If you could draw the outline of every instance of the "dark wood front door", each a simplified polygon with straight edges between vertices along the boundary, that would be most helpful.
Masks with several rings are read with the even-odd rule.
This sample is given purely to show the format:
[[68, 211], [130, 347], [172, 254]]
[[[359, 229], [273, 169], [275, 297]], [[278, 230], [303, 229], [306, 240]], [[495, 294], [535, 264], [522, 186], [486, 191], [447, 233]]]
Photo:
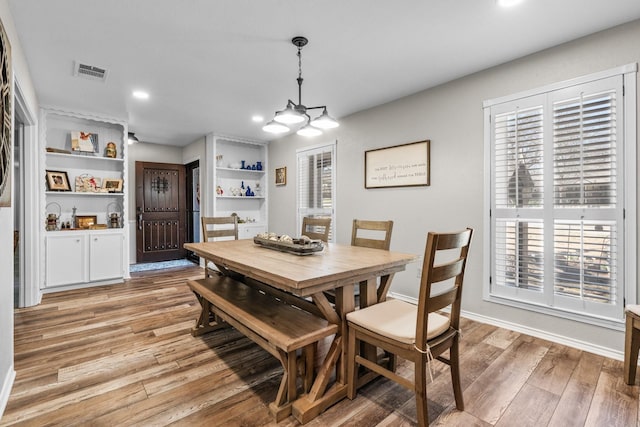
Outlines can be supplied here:
[[183, 247], [185, 239], [186, 190], [185, 175], [185, 169], [183, 165], [173, 164], [142, 162], [136, 162], [136, 217], [137, 221], [136, 244], [136, 262], [163, 261], [184, 258], [186, 253]]

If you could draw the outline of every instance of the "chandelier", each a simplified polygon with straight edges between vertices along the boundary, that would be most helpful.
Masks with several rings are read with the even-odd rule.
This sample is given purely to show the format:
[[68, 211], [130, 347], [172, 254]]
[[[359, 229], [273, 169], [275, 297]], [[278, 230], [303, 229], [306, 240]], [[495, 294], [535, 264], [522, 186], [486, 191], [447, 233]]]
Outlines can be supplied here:
[[[292, 44], [298, 48], [297, 54], [298, 58], [299, 72], [297, 80], [298, 86], [298, 104], [289, 99], [284, 110], [277, 111], [273, 119], [263, 126], [263, 130], [270, 133], [277, 134], [285, 133], [290, 131], [292, 126], [303, 124], [296, 133], [303, 136], [316, 136], [322, 134], [322, 129], [328, 129], [338, 127], [339, 123], [328, 114], [326, 106], [308, 107], [302, 104], [301, 95], [303, 81], [301, 67], [301, 50], [308, 42], [307, 38], [301, 36], [297, 36], [292, 39]], [[322, 113], [317, 117], [312, 120], [307, 111], [323, 109]]]

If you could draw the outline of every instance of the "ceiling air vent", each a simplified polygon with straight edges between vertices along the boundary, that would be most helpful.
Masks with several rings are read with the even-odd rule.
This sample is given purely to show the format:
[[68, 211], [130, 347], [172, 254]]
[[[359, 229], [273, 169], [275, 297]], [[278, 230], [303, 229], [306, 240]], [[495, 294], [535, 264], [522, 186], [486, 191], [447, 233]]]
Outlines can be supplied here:
[[76, 60], [74, 68], [74, 75], [92, 80], [100, 81], [104, 82], [106, 80], [108, 72], [106, 69], [94, 66], [81, 63]]

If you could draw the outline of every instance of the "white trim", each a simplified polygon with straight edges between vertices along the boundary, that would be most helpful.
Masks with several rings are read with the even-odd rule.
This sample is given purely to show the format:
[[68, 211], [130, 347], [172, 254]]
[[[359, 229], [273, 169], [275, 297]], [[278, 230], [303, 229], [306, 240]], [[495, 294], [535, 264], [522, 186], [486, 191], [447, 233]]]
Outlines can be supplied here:
[[8, 369], [4, 376], [4, 378], [0, 392], [0, 419], [3, 414], [9, 399], [11, 390], [15, 380], [16, 374], [13, 363], [11, 364]]
[[[625, 242], [625, 272], [624, 270], [625, 298], [627, 304], [637, 304], [637, 269], [638, 265], [637, 248], [637, 171], [636, 167], [637, 155], [636, 143], [637, 139], [636, 121], [635, 117], [632, 124], [625, 120], [623, 129], [625, 141], [624, 148], [626, 150], [623, 154], [625, 159], [625, 189], [623, 206], [625, 210], [624, 230]], [[636, 86], [637, 78], [635, 70], [623, 76], [624, 102], [625, 117], [629, 117], [626, 112], [633, 111], [637, 113]]]
[[494, 105], [512, 101], [545, 93], [587, 83], [605, 78], [637, 72], [638, 68], [638, 63], [631, 63], [622, 66], [609, 69], [587, 75], [574, 78], [550, 84], [545, 86], [516, 93], [497, 98], [486, 100], [483, 103], [483, 109]]
[[40, 303], [42, 296], [40, 289], [40, 275], [39, 260], [41, 259], [39, 239], [39, 191], [27, 191], [27, 189], [39, 188], [39, 157], [38, 124], [36, 120], [37, 115], [30, 110], [25, 100], [18, 78], [14, 78], [14, 87], [15, 113], [19, 113], [24, 122], [23, 141], [22, 151], [24, 163], [19, 166], [23, 169], [24, 179], [21, 198], [24, 210], [21, 214], [24, 220], [21, 236], [23, 275], [21, 279], [21, 286], [20, 307], [34, 306]]
[[462, 310], [461, 316], [468, 319], [482, 323], [488, 324], [552, 342], [592, 353], [617, 360], [623, 360], [624, 356], [623, 351], [613, 350], [607, 347], [597, 345], [565, 336], [552, 333], [542, 330], [525, 326], [518, 324], [466, 311]]
[[[614, 350], [607, 347], [597, 345], [587, 342], [562, 335], [551, 333], [546, 331], [499, 319], [462, 310], [460, 316], [477, 322], [491, 325], [541, 339], [592, 353], [617, 360], [623, 360], [624, 356], [623, 351]], [[390, 297], [417, 305], [418, 301], [416, 298], [390, 292]], [[624, 330], [624, 326], [620, 330]], [[464, 338], [464, 331], [462, 337]]]

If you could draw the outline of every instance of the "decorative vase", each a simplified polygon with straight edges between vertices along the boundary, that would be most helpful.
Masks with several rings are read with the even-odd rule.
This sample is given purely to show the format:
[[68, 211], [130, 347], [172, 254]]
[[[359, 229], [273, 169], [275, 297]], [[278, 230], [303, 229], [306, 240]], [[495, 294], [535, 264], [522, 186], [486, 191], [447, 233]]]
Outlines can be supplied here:
[[262, 163], [261, 161], [257, 161], [256, 168], [256, 170], [261, 171], [262, 169]]
[[241, 160], [241, 169], [245, 169], [245, 160]]

